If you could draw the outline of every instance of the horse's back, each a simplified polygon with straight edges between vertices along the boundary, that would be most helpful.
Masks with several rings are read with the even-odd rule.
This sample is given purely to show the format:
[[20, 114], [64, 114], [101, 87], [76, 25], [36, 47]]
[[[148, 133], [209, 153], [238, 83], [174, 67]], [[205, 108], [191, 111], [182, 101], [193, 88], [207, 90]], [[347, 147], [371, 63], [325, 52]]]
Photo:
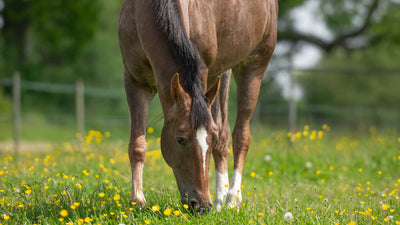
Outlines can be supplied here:
[[[201, 1], [185, 0], [177, 0], [180, 10], [182, 20], [182, 24], [189, 37], [198, 50], [208, 70], [210, 75], [215, 75], [224, 71], [238, 64], [258, 49], [263, 42], [268, 42], [267, 38], [269, 33], [276, 36], [277, 5], [276, 0], [252, 0], [250, 4], [248, 0], [223, 1], [221, 0], [205, 0]], [[145, 29], [147, 28], [137, 24], [135, 12], [140, 9], [135, 9], [136, 2], [150, 2], [152, 1], [134, 0], [124, 0], [121, 9], [119, 27], [119, 38], [121, 51], [125, 67], [136, 80], [143, 81], [151, 86], [155, 86], [154, 77], [148, 57], [145, 53], [144, 44], [140, 42], [140, 29]], [[273, 39], [269, 45], [275, 45]], [[266, 58], [261, 53], [259, 58]]]

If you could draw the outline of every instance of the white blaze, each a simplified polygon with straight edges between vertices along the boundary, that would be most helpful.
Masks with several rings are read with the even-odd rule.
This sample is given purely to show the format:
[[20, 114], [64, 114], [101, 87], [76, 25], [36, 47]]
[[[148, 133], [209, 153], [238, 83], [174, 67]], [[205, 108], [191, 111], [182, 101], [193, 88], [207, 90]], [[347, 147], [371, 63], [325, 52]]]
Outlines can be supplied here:
[[197, 140], [200, 145], [202, 150], [203, 162], [203, 166], [204, 176], [206, 175], [205, 171], [206, 165], [205, 167], [206, 159], [206, 154], [208, 149], [208, 145], [206, 140], [207, 136], [207, 132], [204, 126], [200, 126], [197, 130], [196, 135]]

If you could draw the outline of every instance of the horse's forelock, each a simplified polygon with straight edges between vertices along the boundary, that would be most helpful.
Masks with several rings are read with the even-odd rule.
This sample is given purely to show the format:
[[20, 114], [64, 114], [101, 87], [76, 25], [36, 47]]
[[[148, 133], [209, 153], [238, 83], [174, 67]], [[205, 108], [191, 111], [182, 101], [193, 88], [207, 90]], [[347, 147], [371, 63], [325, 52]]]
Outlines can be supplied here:
[[209, 125], [211, 121], [211, 117], [208, 110], [207, 111], [208, 105], [206, 101], [205, 98], [197, 96], [193, 98], [192, 97], [192, 102], [190, 118], [192, 126], [195, 130], [201, 126], [207, 126]]

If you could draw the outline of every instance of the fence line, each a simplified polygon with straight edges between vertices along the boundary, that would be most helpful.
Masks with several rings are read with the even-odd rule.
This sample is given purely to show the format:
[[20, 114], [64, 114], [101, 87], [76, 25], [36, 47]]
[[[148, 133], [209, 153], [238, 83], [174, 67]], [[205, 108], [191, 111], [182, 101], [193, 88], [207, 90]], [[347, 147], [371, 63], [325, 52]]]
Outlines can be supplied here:
[[[20, 82], [21, 88], [28, 90], [40, 92], [55, 93], [74, 94], [76, 91], [76, 84], [53, 83], [47, 82], [21, 80]], [[87, 86], [85, 85], [84, 91], [84, 95], [89, 97], [112, 98], [125, 98], [125, 93], [123, 88], [119, 89], [103, 88]], [[4, 79], [0, 79], [0, 86], [13, 87], [12, 79], [8, 78]]]
[[[82, 81], [78, 81], [74, 84], [56, 83], [22, 80], [17, 71], [12, 78], [0, 79], [0, 86], [11, 87], [13, 95], [13, 125], [14, 149], [18, 152], [20, 139], [21, 97], [20, 93], [22, 89], [39, 92], [69, 94], [75, 94], [75, 114], [76, 128], [77, 132], [84, 133], [85, 127], [85, 97], [92, 97], [116, 99], [125, 99], [125, 93], [123, 88], [119, 89], [104, 88], [85, 86]], [[295, 106], [290, 107], [287, 105], [263, 105], [259, 110], [262, 116], [269, 115], [277, 115], [281, 116], [287, 114], [286, 121], [288, 121], [290, 114], [296, 118], [299, 112], [303, 115], [319, 113], [321, 114], [339, 116], [348, 116], [347, 118], [359, 120], [360, 115], [372, 117], [380, 119], [378, 114], [387, 115], [394, 120], [393, 124], [400, 124], [400, 113], [398, 109], [392, 109], [374, 108], [337, 106], [317, 105], [309, 105], [301, 107]], [[353, 73], [355, 70], [325, 70], [321, 69], [303, 70], [292, 69], [290, 73], [307, 72], [324, 72], [328, 71], [332, 72], [349, 73]], [[116, 116], [111, 119], [116, 123], [129, 120], [129, 117]], [[56, 115], [57, 120], [70, 121], [73, 116], [69, 117], [64, 115]], [[89, 118], [89, 120], [107, 120], [112, 117], [99, 117], [97, 118]], [[387, 73], [391, 75], [399, 74], [397, 70], [388, 70]], [[295, 127], [298, 122], [297, 121], [291, 121], [291, 128]]]

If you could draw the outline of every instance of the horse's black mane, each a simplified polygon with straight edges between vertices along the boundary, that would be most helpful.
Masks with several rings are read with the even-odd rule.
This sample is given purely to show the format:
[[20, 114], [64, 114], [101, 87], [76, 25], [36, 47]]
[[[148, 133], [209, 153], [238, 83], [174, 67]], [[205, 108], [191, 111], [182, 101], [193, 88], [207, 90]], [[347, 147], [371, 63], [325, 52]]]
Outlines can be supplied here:
[[207, 101], [201, 85], [201, 81], [199, 76], [200, 68], [199, 68], [202, 63], [202, 59], [197, 49], [186, 34], [183, 27], [176, 0], [152, 0], [153, 13], [155, 21], [161, 30], [163, 35], [168, 41], [174, 56], [183, 66], [185, 74], [181, 74], [180, 79], [183, 89], [192, 97], [191, 120], [192, 125], [195, 129], [202, 125], [208, 125], [211, 119], [207, 111]]

